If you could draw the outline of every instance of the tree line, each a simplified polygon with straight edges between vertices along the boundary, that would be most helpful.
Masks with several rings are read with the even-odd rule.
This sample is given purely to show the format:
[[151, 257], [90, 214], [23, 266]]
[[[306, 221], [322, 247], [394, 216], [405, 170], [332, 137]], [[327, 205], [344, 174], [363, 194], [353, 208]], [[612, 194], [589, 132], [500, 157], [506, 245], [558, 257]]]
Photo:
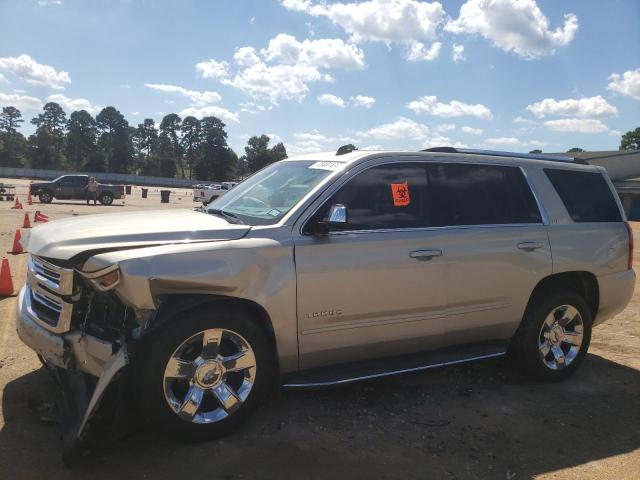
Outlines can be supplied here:
[[182, 118], [174, 113], [166, 115], [158, 126], [150, 117], [133, 127], [118, 110], [111, 106], [105, 107], [94, 117], [85, 110], [74, 111], [68, 117], [58, 103], [50, 102], [30, 121], [37, 129], [27, 138], [18, 131], [24, 122], [21, 112], [13, 106], [4, 107], [0, 116], [0, 166], [42, 169], [132, 174], [217, 181], [225, 181], [243, 177], [271, 163], [288, 157], [282, 142], [270, 146], [270, 138], [265, 135], [250, 137], [245, 148], [245, 154], [240, 157], [229, 147], [224, 123], [213, 115], [199, 119], [192, 116]]

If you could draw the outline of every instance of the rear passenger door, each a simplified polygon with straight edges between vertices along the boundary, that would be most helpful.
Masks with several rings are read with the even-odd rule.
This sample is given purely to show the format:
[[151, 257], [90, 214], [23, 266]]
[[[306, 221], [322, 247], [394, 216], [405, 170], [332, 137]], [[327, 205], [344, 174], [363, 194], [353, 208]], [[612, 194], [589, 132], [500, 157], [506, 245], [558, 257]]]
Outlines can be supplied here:
[[513, 335], [522, 317], [530, 295], [538, 281], [552, 271], [551, 252], [543, 214], [522, 169], [513, 166], [461, 163], [435, 163], [428, 166], [428, 174], [432, 226], [442, 228], [440, 240], [446, 265], [447, 298], [448, 302], [447, 317], [444, 327], [446, 344], [470, 343], [484, 340], [507, 339]]

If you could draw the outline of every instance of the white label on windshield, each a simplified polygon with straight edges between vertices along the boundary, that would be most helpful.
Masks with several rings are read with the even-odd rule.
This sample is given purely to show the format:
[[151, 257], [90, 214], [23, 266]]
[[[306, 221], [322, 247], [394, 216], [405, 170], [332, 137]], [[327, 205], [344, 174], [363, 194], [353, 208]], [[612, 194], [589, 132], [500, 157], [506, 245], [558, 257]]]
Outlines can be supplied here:
[[267, 214], [273, 217], [276, 217], [280, 215], [281, 213], [281, 211], [277, 209], [273, 208], [275, 209], [270, 210]]
[[317, 169], [334, 171], [339, 169], [344, 165], [343, 162], [327, 161], [318, 161], [308, 167], [312, 169]]

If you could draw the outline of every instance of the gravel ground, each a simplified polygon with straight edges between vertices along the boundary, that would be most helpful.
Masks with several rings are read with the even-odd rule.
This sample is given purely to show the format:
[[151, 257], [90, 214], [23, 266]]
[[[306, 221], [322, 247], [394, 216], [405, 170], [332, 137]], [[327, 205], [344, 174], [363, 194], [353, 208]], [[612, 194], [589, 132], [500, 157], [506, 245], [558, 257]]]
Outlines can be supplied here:
[[[0, 299], [0, 479], [125, 478], [258, 479], [341, 478], [384, 479], [468, 478], [473, 479], [640, 479], [640, 325], [637, 320], [640, 307], [640, 294], [637, 290], [630, 306], [621, 314], [595, 330], [590, 352], [581, 369], [569, 380], [559, 384], [539, 384], [528, 380], [502, 360], [436, 370], [312, 392], [284, 391], [269, 401], [238, 432], [223, 440], [200, 444], [177, 443], [142, 427], [121, 441], [105, 444], [70, 471], [61, 462], [58, 430], [41, 407], [50, 403], [54, 386], [32, 352], [15, 336], [15, 298]], [[39, 209], [54, 219], [77, 215], [156, 208], [193, 208], [190, 191], [175, 189], [169, 205], [161, 205], [158, 192], [151, 187], [148, 199], [140, 199], [140, 190], [110, 207], [88, 207], [81, 202], [55, 202], [50, 205], [25, 206], [25, 210], [11, 210], [9, 202], [0, 202], [0, 248], [4, 252], [10, 249], [15, 228], [21, 225], [25, 213]], [[26, 255], [9, 256], [16, 288], [24, 282]], [[0, 180], [18, 184], [18, 193], [24, 204], [27, 181]], [[636, 238], [640, 238], [640, 224], [633, 224]]]

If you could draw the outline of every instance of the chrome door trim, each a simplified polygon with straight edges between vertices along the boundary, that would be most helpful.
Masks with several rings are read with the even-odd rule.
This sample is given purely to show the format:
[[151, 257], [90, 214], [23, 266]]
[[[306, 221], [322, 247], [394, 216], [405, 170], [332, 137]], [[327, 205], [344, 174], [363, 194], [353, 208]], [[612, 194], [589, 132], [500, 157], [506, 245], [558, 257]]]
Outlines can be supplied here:
[[339, 231], [335, 231], [329, 232], [328, 236], [334, 236], [354, 234], [392, 233], [393, 232], [413, 232], [430, 231], [453, 230], [461, 229], [462, 230], [480, 228], [499, 228], [544, 226], [544, 223], [515, 223], [511, 224], [490, 224], [468, 225], [434, 227], [399, 228], [397, 229], [379, 229]]
[[345, 384], [354, 382], [386, 377], [399, 374], [415, 372], [440, 367], [460, 364], [487, 359], [500, 357], [506, 355], [506, 350], [500, 352], [457, 360], [425, 365], [404, 369], [393, 370], [376, 374], [366, 375], [333, 381], [310, 383], [284, 383], [283, 388], [311, 388]]
[[[386, 229], [374, 229], [339, 231], [329, 231], [328, 237], [336, 234], [343, 235], [352, 233], [395, 232], [420, 231], [428, 231], [434, 229], [501, 227], [512, 227], [549, 225], [548, 215], [542, 203], [538, 192], [523, 166], [494, 162], [472, 162], [453, 159], [443, 159], [439, 157], [431, 159], [419, 158], [415, 159], [393, 158], [383, 157], [386, 161], [375, 162], [381, 158], [373, 158], [371, 162], [362, 163], [354, 166], [364, 165], [366, 168], [359, 169], [351, 176], [340, 183], [341, 178], [349, 174], [352, 170], [343, 170], [342, 175], [334, 180], [324, 191], [319, 194], [318, 198], [327, 192], [329, 197], [355, 176], [375, 167], [396, 163], [441, 163], [475, 165], [482, 166], [486, 165], [516, 168], [521, 171], [536, 203], [542, 221], [533, 223], [492, 224], [472, 225], [460, 225], [450, 226]], [[302, 221], [298, 232], [299, 236], [310, 236], [310, 234], [305, 234], [304, 230], [307, 224], [323, 206], [328, 198], [326, 198]]]

